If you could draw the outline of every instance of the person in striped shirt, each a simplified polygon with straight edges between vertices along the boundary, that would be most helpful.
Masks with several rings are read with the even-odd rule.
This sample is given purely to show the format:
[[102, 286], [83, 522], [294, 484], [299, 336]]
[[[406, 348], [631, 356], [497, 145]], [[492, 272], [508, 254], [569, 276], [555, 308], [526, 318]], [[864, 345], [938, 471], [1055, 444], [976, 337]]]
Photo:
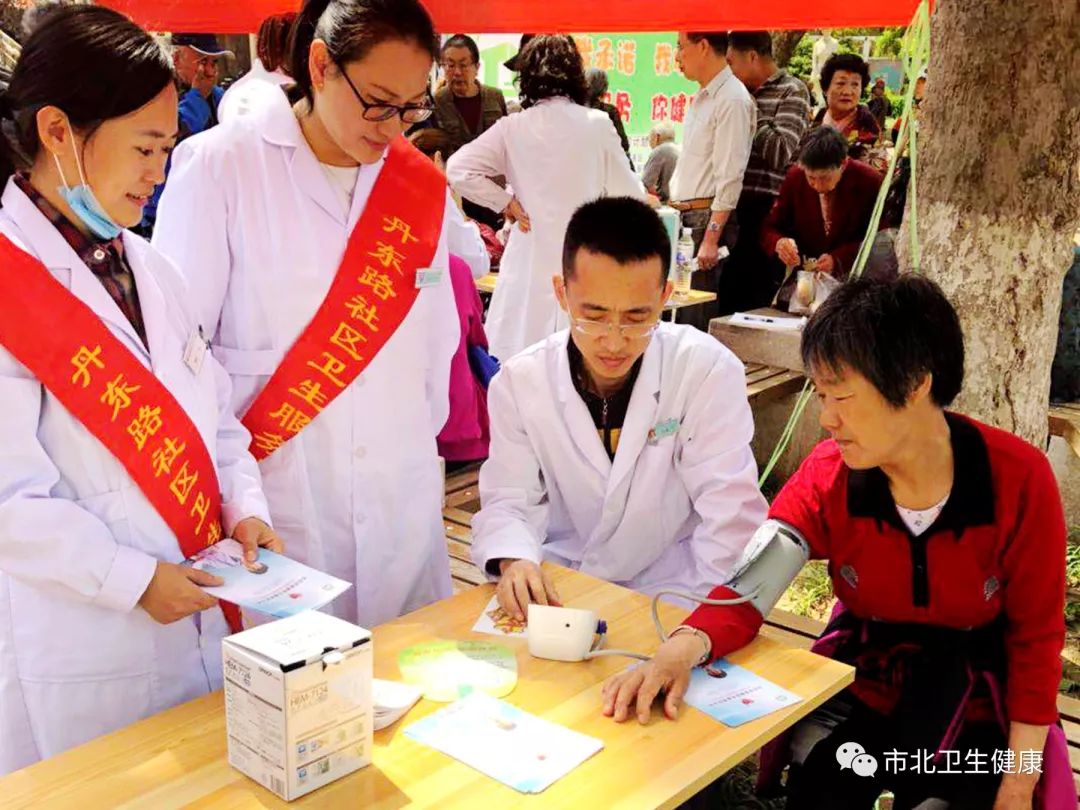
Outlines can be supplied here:
[[771, 35], [765, 31], [730, 32], [727, 59], [733, 72], [754, 97], [757, 108], [757, 127], [737, 209], [740, 230], [738, 241], [721, 280], [721, 297], [725, 311], [734, 311], [766, 306], [771, 302], [782, 280], [783, 270], [772, 258], [765, 255], [760, 245], [761, 227], [777, 196], [786, 173], [796, 156], [800, 141], [809, 126], [811, 99], [804, 83], [778, 66], [773, 56]]

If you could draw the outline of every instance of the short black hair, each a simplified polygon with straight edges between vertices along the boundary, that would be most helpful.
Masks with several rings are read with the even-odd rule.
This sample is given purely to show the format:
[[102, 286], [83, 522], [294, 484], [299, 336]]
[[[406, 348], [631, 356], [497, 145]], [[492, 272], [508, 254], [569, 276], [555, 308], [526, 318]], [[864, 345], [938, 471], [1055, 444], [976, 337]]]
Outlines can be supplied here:
[[911, 393], [928, 373], [932, 375], [930, 398], [939, 407], [946, 408], [960, 392], [964, 373], [964, 337], [957, 313], [938, 285], [921, 275], [907, 274], [889, 281], [860, 278], [848, 281], [833, 292], [810, 319], [802, 335], [801, 350], [804, 367], [809, 370], [827, 370], [837, 373], [846, 367], [864, 376], [894, 408], [903, 408]]
[[642, 201], [629, 197], [605, 197], [584, 204], [574, 212], [567, 227], [562, 258], [564, 279], [568, 281], [573, 277], [576, 258], [580, 249], [610, 257], [621, 264], [658, 257], [661, 266], [660, 285], [667, 282], [671, 253], [671, 243], [665, 226], [655, 211]]
[[849, 144], [842, 134], [832, 126], [823, 125], [814, 128], [807, 133], [801, 144], [798, 161], [804, 168], [812, 170], [834, 169], [842, 165], [849, 152]]
[[480, 53], [476, 42], [470, 36], [463, 34], [455, 34], [446, 40], [443, 45], [440, 52], [440, 56], [444, 54], [447, 49], [456, 47], [458, 48], [462, 47], [468, 50], [474, 63], [479, 64], [480, 60]]
[[582, 58], [574, 40], [567, 35], [537, 35], [528, 42], [518, 56], [519, 73], [518, 82], [522, 108], [527, 109], [546, 98], [565, 97], [581, 105], [586, 105], [588, 96]]
[[861, 88], [864, 93], [868, 90], [870, 79], [870, 72], [868, 63], [859, 56], [851, 53], [837, 53], [830, 57], [825, 63], [821, 70], [820, 85], [823, 91], [827, 91], [836, 72], [843, 71], [858, 74], [861, 78]]
[[742, 52], [755, 52], [764, 57], [773, 57], [773, 46], [771, 34], [766, 31], [732, 31], [729, 35], [729, 48]]
[[703, 39], [707, 41], [714, 51], [721, 56], [725, 56], [729, 42], [729, 37], [727, 32], [687, 32], [687, 40], [695, 43], [699, 42]]

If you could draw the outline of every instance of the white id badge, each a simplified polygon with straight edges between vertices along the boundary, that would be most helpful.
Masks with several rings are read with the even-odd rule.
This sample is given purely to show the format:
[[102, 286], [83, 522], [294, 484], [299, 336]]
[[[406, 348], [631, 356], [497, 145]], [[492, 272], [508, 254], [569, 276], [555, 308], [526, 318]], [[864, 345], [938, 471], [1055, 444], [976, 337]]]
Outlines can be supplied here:
[[437, 285], [441, 280], [444, 272], [442, 268], [424, 268], [417, 270], [415, 287], [418, 289]]
[[189, 368], [193, 374], [198, 375], [204, 362], [208, 347], [200, 327], [197, 331], [191, 333], [185, 347], [183, 357], [184, 364]]

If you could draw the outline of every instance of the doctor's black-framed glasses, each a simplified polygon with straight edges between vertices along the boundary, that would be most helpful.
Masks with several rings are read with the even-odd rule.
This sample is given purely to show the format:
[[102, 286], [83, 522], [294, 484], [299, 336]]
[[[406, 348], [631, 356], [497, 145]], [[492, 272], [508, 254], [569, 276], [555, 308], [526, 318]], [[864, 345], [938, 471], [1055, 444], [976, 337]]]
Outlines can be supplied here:
[[419, 123], [428, 119], [434, 111], [434, 107], [424, 104], [417, 104], [395, 105], [383, 103], [376, 104], [366, 101], [346, 72], [344, 66], [339, 63], [335, 63], [342, 76], [363, 108], [362, 116], [366, 121], [379, 122], [388, 120], [397, 114], [405, 124], [412, 124]]

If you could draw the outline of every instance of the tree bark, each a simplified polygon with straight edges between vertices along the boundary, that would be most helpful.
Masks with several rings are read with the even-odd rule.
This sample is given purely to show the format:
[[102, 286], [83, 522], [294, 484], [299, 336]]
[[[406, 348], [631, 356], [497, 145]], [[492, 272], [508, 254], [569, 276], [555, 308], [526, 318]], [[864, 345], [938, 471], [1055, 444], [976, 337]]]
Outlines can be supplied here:
[[[920, 122], [917, 168], [918, 222], [922, 271], [941, 285], [960, 315], [966, 338], [966, 378], [956, 409], [1022, 436], [1042, 448], [1046, 443], [1050, 372], [1057, 336], [1064, 274], [1071, 263], [1073, 241], [1080, 215], [1080, 0], [951, 0], [935, 4], [927, 95]], [[901, 266], [911, 270], [908, 249], [910, 209], [899, 241]]]
[[805, 31], [777, 31], [772, 33], [773, 47], [773, 55], [779, 67], [786, 68], [796, 48], [806, 33]]

